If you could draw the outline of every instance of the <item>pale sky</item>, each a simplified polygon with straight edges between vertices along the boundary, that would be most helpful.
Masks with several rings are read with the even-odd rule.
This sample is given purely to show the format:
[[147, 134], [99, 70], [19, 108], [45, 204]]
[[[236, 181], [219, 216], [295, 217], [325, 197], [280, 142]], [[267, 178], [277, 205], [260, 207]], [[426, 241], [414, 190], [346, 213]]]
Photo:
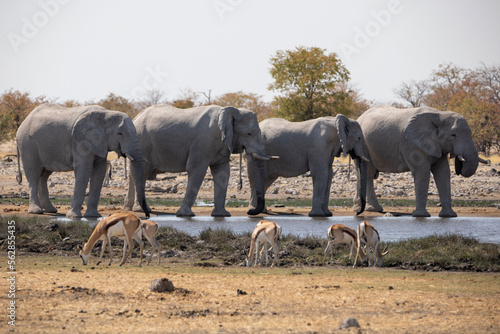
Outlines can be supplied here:
[[262, 95], [269, 102], [276, 93], [266, 90], [272, 80], [269, 71], [269, 59], [279, 50], [293, 49], [297, 46], [318, 47], [337, 53], [351, 74], [351, 81], [366, 99], [379, 103], [389, 103], [397, 99], [392, 91], [404, 81], [425, 79], [441, 64], [449, 62], [468, 68], [476, 68], [482, 64], [500, 66], [500, 0], [459, 1], [415, 0], [386, 1], [363, 0], [354, 1], [302, 0], [191, 0], [179, 1], [29, 0], [0, 0], [0, 93], [11, 88], [30, 92], [32, 96], [45, 95], [59, 100], [75, 99], [81, 102], [101, 99], [111, 92], [131, 98], [140, 98], [144, 91], [153, 87], [164, 91], [169, 100], [178, 97], [183, 90], [204, 91], [212, 90], [212, 96], [240, 90]]

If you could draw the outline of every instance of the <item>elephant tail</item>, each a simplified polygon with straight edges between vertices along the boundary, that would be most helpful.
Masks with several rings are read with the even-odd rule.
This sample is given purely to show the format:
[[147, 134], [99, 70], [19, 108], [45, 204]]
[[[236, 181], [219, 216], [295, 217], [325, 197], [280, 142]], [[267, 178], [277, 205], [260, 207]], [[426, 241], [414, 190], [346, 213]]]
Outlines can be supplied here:
[[18, 170], [18, 174], [16, 175], [16, 179], [20, 185], [22, 182], [22, 174], [20, 166], [20, 160], [21, 158], [19, 152], [19, 147], [17, 143], [16, 146], [17, 152]]

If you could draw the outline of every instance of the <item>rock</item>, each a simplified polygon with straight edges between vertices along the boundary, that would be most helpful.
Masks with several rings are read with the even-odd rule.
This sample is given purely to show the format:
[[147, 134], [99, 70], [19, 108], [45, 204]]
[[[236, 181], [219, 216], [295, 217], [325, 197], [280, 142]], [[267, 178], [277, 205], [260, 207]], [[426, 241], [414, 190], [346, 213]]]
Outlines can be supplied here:
[[358, 322], [355, 318], [350, 317], [343, 320], [341, 324], [339, 325], [339, 329], [346, 329], [351, 327], [355, 327], [360, 328], [360, 326]]
[[161, 293], [166, 291], [167, 292], [172, 292], [174, 291], [174, 287], [173, 282], [166, 278], [162, 278], [160, 279], [156, 279], [152, 281], [151, 281], [149, 289], [153, 292], [159, 292]]

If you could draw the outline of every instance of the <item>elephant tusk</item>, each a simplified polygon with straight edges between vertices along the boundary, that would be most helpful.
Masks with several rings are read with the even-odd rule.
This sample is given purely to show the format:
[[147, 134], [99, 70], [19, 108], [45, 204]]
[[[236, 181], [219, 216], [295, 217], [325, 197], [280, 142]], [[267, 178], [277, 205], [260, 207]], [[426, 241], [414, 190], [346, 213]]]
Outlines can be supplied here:
[[491, 160], [490, 159], [486, 160], [483, 159], [479, 157], [479, 162], [483, 163], [484, 164], [490, 165], [491, 164]]
[[359, 157], [364, 161], [366, 162], [370, 162], [370, 161], [367, 157], [363, 156]]
[[279, 159], [279, 156], [269, 156], [270, 160], [274, 160]]
[[256, 153], [253, 153], [251, 154], [254, 159], [268, 161], [272, 159], [270, 157], [262, 156]]
[[130, 155], [127, 153], [125, 154], [127, 158], [131, 161], [134, 161], [134, 158]]
[[466, 161], [463, 157], [462, 155], [457, 155], [457, 157], [461, 162], [465, 162]]

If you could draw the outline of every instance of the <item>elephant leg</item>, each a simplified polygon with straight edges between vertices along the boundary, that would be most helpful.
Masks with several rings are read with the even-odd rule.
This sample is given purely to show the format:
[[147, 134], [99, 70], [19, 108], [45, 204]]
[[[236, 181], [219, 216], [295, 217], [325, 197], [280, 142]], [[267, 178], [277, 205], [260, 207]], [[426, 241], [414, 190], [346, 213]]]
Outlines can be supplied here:
[[[252, 186], [253, 184], [249, 172], [249, 181], [252, 189], [251, 192], [250, 204], [249, 209], [255, 209], [257, 206], [257, 197], [256, 193], [255, 186]], [[278, 177], [268, 177], [266, 181], [265, 182], [265, 190], [267, 193], [267, 191], [272, 184], [276, 181]], [[263, 213], [267, 213], [267, 207], [265, 207], [262, 212]]]
[[101, 217], [97, 209], [100, 197], [101, 190], [103, 182], [105, 177], [106, 171], [106, 158], [97, 158], [94, 162], [90, 178], [89, 194], [88, 198], [86, 214], [85, 212], [84, 217]]
[[229, 163], [221, 163], [223, 164], [214, 165], [210, 166], [211, 172], [213, 177], [214, 185], [214, 208], [210, 216], [227, 217], [232, 216], [225, 208], [225, 202], [229, 180], [230, 170]]
[[328, 205], [329, 207], [329, 202], [331, 187], [333, 176], [333, 171], [332, 167], [328, 167], [328, 173], [326, 187], [323, 199], [322, 209], [325, 215], [325, 216], [329, 217], [333, 215], [331, 211], [329, 210]]
[[450, 170], [449, 163], [446, 156], [440, 159], [430, 167], [437, 187], [441, 203], [442, 208], [439, 214], [440, 217], [456, 217], [457, 215], [453, 210], [451, 204], [451, 195], [450, 174]]
[[75, 165], [74, 173], [75, 175], [75, 185], [73, 197], [70, 210], [66, 215], [66, 217], [71, 218], [82, 217], [81, 210], [85, 195], [85, 193], [90, 177], [93, 164], [91, 160], [87, 160]]
[[[375, 168], [372, 164], [368, 164], [367, 169], [367, 174], [366, 197], [366, 206], [365, 210], [373, 212], [383, 212], [383, 207], [379, 203], [375, 192], [374, 181], [377, 172]], [[356, 205], [359, 205], [358, 211], [361, 207], [360, 195], [357, 194], [356, 196], [357, 200], [359, 197], [359, 203], [356, 202]]]
[[311, 170], [313, 181], [313, 198], [312, 209], [308, 215], [312, 217], [323, 217], [326, 215], [323, 209], [324, 203], [324, 199], [328, 181], [328, 171], [323, 170], [319, 171]]
[[426, 168], [426, 166], [418, 166], [418, 169], [413, 169], [412, 172], [414, 179], [415, 188], [416, 204], [416, 208], [414, 212], [413, 210], [412, 216], [417, 217], [430, 217], [430, 215], [426, 209], [426, 208], [430, 178], [430, 168]]
[[43, 169], [33, 168], [29, 168], [25, 167], [25, 174], [29, 184], [29, 206], [28, 213], [35, 214], [42, 214], [43, 210], [39, 198], [39, 193], [40, 177]]
[[51, 213], [56, 213], [57, 209], [51, 204], [48, 191], [47, 183], [48, 179], [52, 173], [51, 171], [43, 170], [41, 174], [41, 176], [39, 180], [39, 185], [38, 194], [41, 206], [43, 208], [44, 212]]
[[132, 171], [130, 171], [128, 175], [128, 189], [124, 204], [123, 209], [128, 210], [132, 210], [134, 209], [136, 203], [140, 208], [136, 194], [135, 187], [135, 182]]
[[198, 166], [188, 171], [188, 182], [185, 195], [182, 203], [180, 209], [176, 213], [177, 216], [196, 216], [191, 209], [196, 199], [198, 193], [207, 171], [208, 166]]

